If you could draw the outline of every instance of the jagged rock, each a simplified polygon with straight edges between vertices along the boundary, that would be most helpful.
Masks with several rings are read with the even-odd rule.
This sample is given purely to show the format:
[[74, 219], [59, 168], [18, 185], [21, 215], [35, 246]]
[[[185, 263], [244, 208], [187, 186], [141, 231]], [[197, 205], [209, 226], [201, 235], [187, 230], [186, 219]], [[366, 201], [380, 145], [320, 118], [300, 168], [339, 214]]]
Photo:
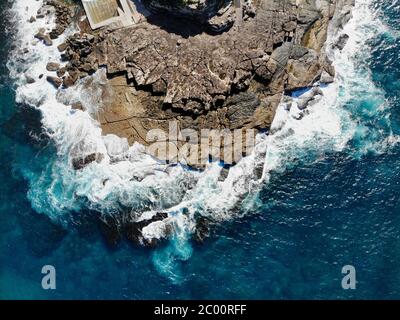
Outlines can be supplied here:
[[350, 35], [344, 34], [342, 35], [341, 35], [335, 43], [334, 46], [334, 48], [336, 48], [340, 50], [343, 50], [347, 43]]
[[88, 74], [92, 74], [97, 70], [97, 66], [95, 65], [93, 65], [89, 63], [86, 63], [80, 66], [80, 70], [84, 71], [85, 72]]
[[233, 3], [229, 3], [226, 7], [221, 8], [216, 14], [207, 20], [208, 26], [212, 31], [219, 33], [226, 30], [230, 28], [234, 25], [236, 16], [236, 12], [235, 7], [231, 4]]
[[47, 35], [45, 35], [43, 39], [42, 39], [45, 45], [47, 46], [51, 46], [53, 43], [49, 36]]
[[335, 6], [334, 15], [332, 21], [331, 20], [332, 29], [336, 32], [342, 29], [345, 24], [351, 19], [352, 15], [352, 10], [355, 4], [355, 0], [337, 0], [337, 5]]
[[334, 81], [334, 77], [324, 70], [325, 71], [322, 71], [320, 79], [320, 82], [326, 84], [333, 83]]
[[[253, 129], [264, 129], [269, 127], [274, 117], [276, 107], [282, 101], [293, 117], [300, 120], [307, 112], [307, 107], [317, 103], [322, 96], [322, 91], [314, 86], [316, 82], [331, 83], [336, 72], [323, 51], [329, 22], [340, 27], [351, 15], [349, 8], [354, 0], [266, 0], [254, 1], [254, 7], [246, 0], [243, 5], [243, 21], [237, 24], [236, 13], [241, 13], [230, 5], [226, 7], [207, 7], [217, 1], [199, 0], [185, 5], [190, 13], [197, 10], [216, 14], [198, 20], [202, 26], [187, 22], [152, 14], [148, 22], [143, 22], [128, 29], [107, 29], [91, 34], [77, 33], [57, 48], [68, 65], [56, 74], [65, 78], [47, 77], [48, 81], [58, 88], [62, 84], [66, 87], [72, 86], [80, 78], [84, 78], [79, 83], [100, 94], [104, 107], [97, 116], [105, 135], [114, 134], [126, 138], [124, 145], [110, 135], [105, 140], [108, 155], [111, 161], [129, 149], [128, 143], [138, 142], [147, 145], [146, 134], [152, 128], [168, 130], [169, 121], [176, 120], [180, 129]], [[101, 218], [100, 226], [109, 244], [116, 247], [123, 235], [132, 242], [150, 246], [155, 245], [159, 240], [149, 240], [143, 235], [160, 225], [168, 232], [168, 213], [159, 212], [145, 219], [128, 212], [121, 223], [109, 216]], [[86, 145], [77, 145], [70, 154], [72, 167], [78, 171], [95, 161], [99, 162], [105, 157]], [[48, 43], [49, 37], [57, 37], [69, 23], [69, 11], [60, 2], [53, 0], [44, 2], [56, 8], [57, 26], [48, 36], [43, 29], [39, 31], [37, 38]], [[211, 219], [196, 216], [195, 241], [202, 242], [209, 236]], [[95, 71], [100, 66], [106, 66], [108, 78], [95, 83], [91, 77], [85, 79], [86, 75]], [[297, 99], [281, 95], [300, 88], [311, 88]], [[228, 165], [221, 170], [219, 181], [224, 181], [229, 174]], [[260, 179], [263, 173], [263, 166], [255, 166], [254, 175]], [[342, 50], [347, 40], [345, 34], [335, 45]], [[79, 101], [70, 107], [76, 110], [84, 110]], [[186, 164], [201, 168], [199, 164], [188, 161]], [[184, 16], [184, 10], [173, 10]], [[184, 139], [177, 142], [178, 149]], [[205, 5], [206, 9], [200, 9], [199, 5]]]
[[229, 128], [235, 129], [242, 128], [249, 120], [253, 115], [255, 111], [260, 105], [260, 101], [258, 97], [253, 93], [249, 92], [245, 92], [231, 97], [227, 99], [225, 105], [224, 105], [227, 109], [226, 116], [229, 122]]
[[299, 110], [303, 110], [307, 108], [313, 100], [317, 101], [323, 94], [322, 90], [318, 87], [314, 87], [306, 93], [303, 94], [297, 101], [297, 107]]
[[318, 54], [313, 50], [309, 50], [303, 55], [294, 59], [290, 59], [288, 62], [288, 80], [286, 90], [294, 90], [311, 86], [320, 76], [322, 72]]
[[48, 82], [52, 84], [55, 88], [59, 88], [62, 84], [63, 82], [60, 78], [52, 76], [47, 76], [47, 78], [46, 78]]
[[59, 52], [63, 52], [68, 48], [68, 44], [64, 42], [64, 43], [61, 44], [57, 46], [57, 47], [59, 51]]
[[57, 39], [66, 29], [70, 24], [72, 21], [71, 17], [72, 17], [70, 9], [67, 5], [67, 4], [60, 1], [54, 0], [46, 0], [48, 1], [44, 1], [44, 7], [48, 6], [54, 8], [55, 10], [55, 17], [56, 15], [55, 23], [55, 27], [50, 31], [49, 36], [52, 39]]
[[43, 41], [43, 43], [47, 46], [51, 46], [53, 43], [48, 34], [45, 34], [45, 30], [43, 29], [41, 29], [36, 35], [35, 33], [35, 38], [39, 39], [39, 40]]
[[61, 68], [57, 70], [57, 75], [59, 78], [63, 77], [66, 72], [66, 68], [64, 67]]

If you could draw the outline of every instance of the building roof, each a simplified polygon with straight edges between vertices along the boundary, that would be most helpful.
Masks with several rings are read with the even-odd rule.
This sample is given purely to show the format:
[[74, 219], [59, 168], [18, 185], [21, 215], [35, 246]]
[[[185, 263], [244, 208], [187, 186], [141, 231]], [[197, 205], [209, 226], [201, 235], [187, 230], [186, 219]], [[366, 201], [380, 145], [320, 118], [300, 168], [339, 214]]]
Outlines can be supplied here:
[[129, 0], [82, 0], [82, 3], [89, 21], [89, 23], [92, 29], [97, 29], [111, 24], [115, 24], [117, 26], [127, 26], [131, 25], [135, 23], [134, 10]]

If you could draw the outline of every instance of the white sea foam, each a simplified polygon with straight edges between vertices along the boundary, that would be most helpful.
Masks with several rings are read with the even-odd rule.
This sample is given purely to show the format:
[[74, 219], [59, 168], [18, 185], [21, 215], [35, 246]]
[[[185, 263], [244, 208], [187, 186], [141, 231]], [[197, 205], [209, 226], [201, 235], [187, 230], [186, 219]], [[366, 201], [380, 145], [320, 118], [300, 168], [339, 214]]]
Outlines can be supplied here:
[[[143, 147], [137, 143], [129, 147], [126, 140], [112, 135], [102, 136], [100, 125], [92, 117], [100, 106], [100, 99], [95, 90], [88, 94], [81, 85], [65, 90], [56, 90], [44, 78], [38, 79], [39, 75], [49, 73], [45, 70], [47, 62], [60, 60], [60, 54], [55, 46], [64, 40], [65, 35], [59, 38], [51, 48], [34, 39], [34, 35], [41, 26], [50, 29], [54, 26], [54, 17], [50, 16], [30, 24], [26, 22], [40, 7], [43, 1], [31, 1], [28, 5], [22, 0], [16, 0], [13, 8], [18, 20], [18, 48], [29, 48], [29, 53], [23, 54], [16, 51], [9, 64], [10, 71], [17, 84], [17, 100], [39, 108], [43, 115], [42, 124], [57, 146], [57, 158], [40, 177], [32, 180], [29, 194], [33, 207], [38, 211], [60, 221], [65, 212], [79, 211], [83, 205], [111, 214], [116, 213], [121, 206], [132, 209], [132, 213], [139, 219], [152, 216], [156, 211], [166, 211], [170, 217], [165, 221], [153, 223], [143, 229], [143, 235], [148, 238], [159, 238], [167, 234], [166, 223], [174, 228], [169, 254], [157, 253], [154, 257], [157, 264], [169, 274], [171, 253], [177, 259], [188, 259], [191, 251], [187, 244], [188, 236], [195, 231], [197, 216], [207, 216], [216, 221], [225, 221], [252, 211], [257, 202], [257, 194], [262, 187], [267, 186], [272, 172], [281, 172], [298, 161], [314, 162], [323, 157], [326, 153], [342, 151], [360, 128], [345, 105], [367, 90], [374, 96], [382, 97], [382, 92], [374, 86], [368, 72], [359, 72], [355, 63], [357, 54], [369, 38], [382, 31], [383, 26], [371, 22], [376, 20], [368, 6], [369, 1], [357, 1], [353, 17], [343, 31], [351, 36], [343, 52], [331, 50], [329, 44], [334, 42], [338, 34], [330, 32], [327, 48], [337, 70], [335, 83], [324, 88], [321, 100], [303, 112], [294, 105], [290, 109], [283, 103], [279, 106], [269, 135], [261, 134], [257, 135], [255, 151], [231, 168], [225, 181], [219, 181], [221, 166], [216, 163], [209, 164], [204, 172], [191, 171], [179, 166], [165, 166], [143, 152]], [[71, 157], [76, 149], [88, 153], [98, 152], [104, 154], [103, 160], [91, 164], [78, 172], [71, 168]], [[59, 101], [77, 102], [79, 98], [85, 105], [87, 112], [73, 110]], [[101, 70], [92, 77], [100, 83], [105, 80]], [[24, 73], [36, 79], [35, 84], [27, 84]]]

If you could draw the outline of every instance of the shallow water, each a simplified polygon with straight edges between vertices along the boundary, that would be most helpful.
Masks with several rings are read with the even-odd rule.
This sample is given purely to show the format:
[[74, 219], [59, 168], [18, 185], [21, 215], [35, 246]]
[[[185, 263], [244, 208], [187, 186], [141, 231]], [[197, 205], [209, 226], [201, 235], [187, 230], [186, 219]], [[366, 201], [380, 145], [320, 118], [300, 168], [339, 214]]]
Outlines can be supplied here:
[[[353, 20], [345, 27], [351, 38], [343, 53], [331, 53], [339, 75], [337, 84], [324, 89], [325, 99], [299, 121], [281, 111], [274, 125], [282, 129], [270, 137], [260, 137], [260, 146], [267, 145], [263, 182], [248, 183], [253, 162], [244, 163], [233, 172], [227, 184], [221, 186], [212, 182], [218, 177], [218, 168], [214, 165], [205, 176], [178, 168], [170, 177], [161, 176], [163, 188], [153, 179], [141, 184], [128, 184], [121, 172], [132, 173], [148, 159], [139, 159], [134, 165], [126, 164], [121, 168], [105, 164], [86, 169], [76, 175], [69, 170], [67, 155], [70, 147], [78, 140], [76, 132], [99, 148], [105, 147], [88, 115], [74, 114], [54, 100], [54, 92], [43, 84], [34, 90], [25, 88], [18, 71], [29, 65], [32, 73], [40, 72], [41, 60], [31, 55], [15, 65], [15, 54], [7, 60], [13, 40], [21, 42], [21, 36], [12, 31], [9, 21], [16, 20], [11, 14], [19, 4], [23, 13], [26, 2], [16, 1], [12, 12], [2, 11], [1, 23], [8, 28], [1, 34], [0, 123], [1, 183], [0, 230], [0, 298], [122, 298], [126, 299], [223, 298], [309, 299], [322, 298], [400, 298], [399, 256], [400, 170], [400, 109], [399, 93], [400, 89], [399, 34], [400, 3], [396, 1], [359, 1]], [[156, 249], [137, 248], [123, 242], [116, 248], [110, 249], [106, 244], [93, 217], [93, 209], [114, 213], [121, 204], [146, 210], [164, 206], [182, 225], [182, 232]], [[187, 239], [187, 221], [180, 218], [182, 207], [204, 214], [211, 208], [220, 223], [212, 229], [211, 236], [201, 245]], [[57, 272], [57, 291], [41, 290], [41, 267], [48, 264], [55, 265]], [[346, 291], [341, 288], [342, 266], [354, 265], [357, 271], [357, 289]], [[186, 197], [180, 194], [182, 173], [197, 183], [197, 188]], [[233, 213], [228, 209], [236, 199], [247, 196], [242, 209]], [[108, 189], [98, 188], [97, 181], [111, 176], [113, 182]], [[41, 113], [27, 106], [39, 98], [43, 99]], [[6, 1], [1, 1], [2, 8], [12, 6]], [[233, 184], [237, 193], [230, 193]], [[251, 193], [243, 193], [250, 186]]]

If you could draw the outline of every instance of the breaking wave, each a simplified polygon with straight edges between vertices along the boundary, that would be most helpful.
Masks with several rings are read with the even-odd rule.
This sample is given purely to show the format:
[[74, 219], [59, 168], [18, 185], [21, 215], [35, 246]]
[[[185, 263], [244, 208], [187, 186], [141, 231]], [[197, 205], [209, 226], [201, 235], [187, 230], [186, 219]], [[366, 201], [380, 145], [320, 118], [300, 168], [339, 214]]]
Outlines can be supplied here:
[[[203, 172], [191, 170], [179, 165], [171, 166], [158, 162], [144, 152], [144, 147], [138, 144], [129, 147], [127, 140], [111, 135], [103, 136], [99, 125], [94, 116], [100, 106], [100, 95], [94, 88], [88, 95], [82, 83], [73, 88], [57, 90], [40, 75], [47, 74], [46, 64], [51, 61], [60, 61], [60, 55], [56, 46], [75, 30], [73, 26], [49, 48], [33, 37], [40, 28], [51, 30], [54, 26], [54, 14], [29, 24], [27, 20], [42, 6], [42, 1], [31, 1], [15, 0], [12, 11], [16, 27], [16, 49], [11, 53], [8, 65], [11, 76], [15, 81], [17, 102], [31, 105], [41, 111], [43, 128], [55, 144], [57, 152], [40, 175], [25, 174], [30, 186], [28, 196], [34, 209], [62, 223], [67, 224], [69, 215], [79, 214], [82, 209], [92, 209], [105, 214], [115, 215], [128, 208], [133, 216], [140, 220], [161, 211], [168, 213], [168, 218], [151, 224], [143, 229], [143, 236], [150, 239], [164, 237], [172, 225], [174, 231], [167, 246], [153, 250], [153, 260], [157, 269], [174, 281], [183, 281], [179, 268], [179, 261], [188, 259], [192, 252], [189, 238], [196, 229], [196, 218], [207, 217], [216, 222], [221, 222], [255, 212], [262, 205], [257, 195], [262, 188], [267, 188], [270, 177], [298, 164], [318, 161], [328, 154], [349, 149], [353, 157], [360, 157], [369, 152], [383, 152], [399, 141], [398, 137], [380, 129], [390, 127], [390, 121], [386, 115], [387, 103], [384, 92], [373, 84], [367, 62], [369, 52], [368, 41], [379, 34], [389, 32], [370, 7], [370, 1], [357, 1], [353, 17], [339, 34], [331, 30], [327, 45], [327, 51], [335, 66], [337, 73], [335, 83], [321, 88], [323, 95], [319, 101], [305, 110], [300, 110], [295, 103], [290, 107], [283, 101], [279, 107], [269, 134], [258, 134], [254, 152], [230, 169], [225, 180], [220, 181], [222, 166], [218, 163], [210, 163]], [[71, 165], [71, 158], [76, 150], [89, 154], [100, 153], [105, 155], [101, 161], [93, 163], [76, 172]], [[343, 51], [333, 50], [332, 45], [342, 33], [351, 35]], [[78, 96], [88, 111], [73, 110], [68, 104], [74, 103]], [[104, 82], [104, 71], [100, 70], [93, 77], [94, 84]], [[303, 92], [299, 92], [293, 100], [300, 99]], [[28, 77], [36, 79], [34, 83], [28, 83]], [[359, 120], [366, 116], [367, 121]], [[117, 157], [120, 161], [111, 161]]]

